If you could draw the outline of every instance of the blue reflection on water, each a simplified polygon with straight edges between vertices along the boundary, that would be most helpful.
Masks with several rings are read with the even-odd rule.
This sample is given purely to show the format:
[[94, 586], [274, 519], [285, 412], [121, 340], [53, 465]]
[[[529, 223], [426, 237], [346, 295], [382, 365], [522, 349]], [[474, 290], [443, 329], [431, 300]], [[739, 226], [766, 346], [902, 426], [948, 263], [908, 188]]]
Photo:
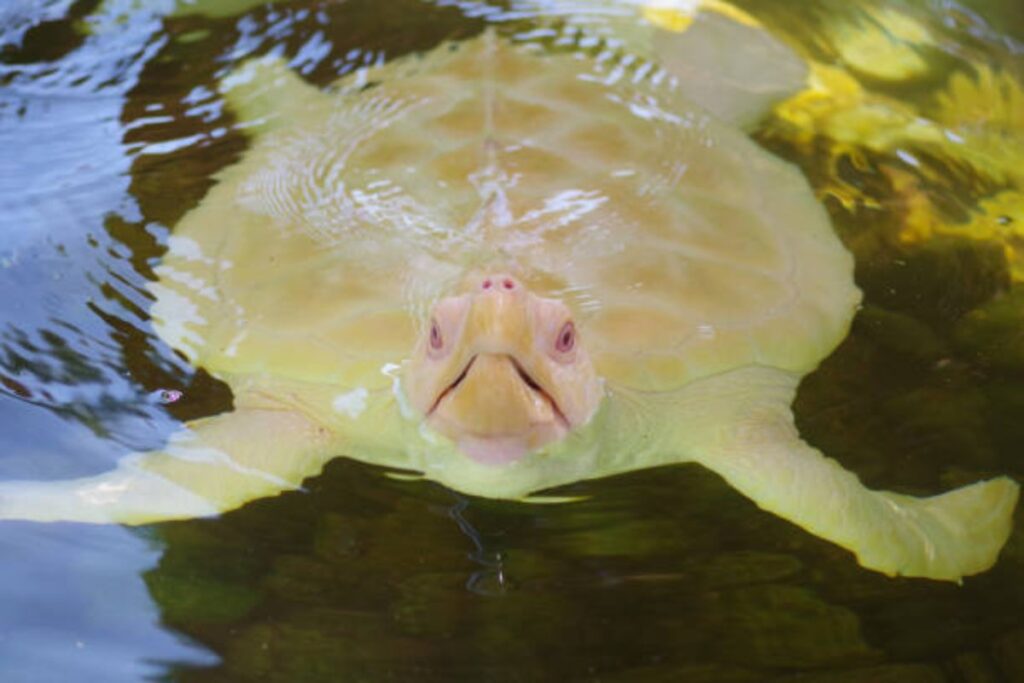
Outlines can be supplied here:
[[154, 565], [163, 549], [134, 532], [118, 527], [4, 522], [0, 527], [0, 660], [5, 681], [61, 682], [72, 681], [138, 681], [160, 675], [168, 662], [210, 666], [218, 661], [214, 654], [164, 630], [159, 623], [159, 612], [148, 593], [140, 574]]
[[[143, 404], [125, 421], [100, 419], [122, 404], [137, 405], [137, 390], [121, 369], [120, 348], [112, 341], [110, 329], [85, 303], [102, 300], [101, 287], [121, 272], [134, 273], [104, 233], [104, 220], [110, 212], [131, 210], [128, 188], [131, 158], [122, 141], [121, 115], [126, 93], [134, 86], [144, 65], [163, 43], [160, 19], [142, 13], [114, 26], [94, 26], [81, 43], [58, 57], [0, 63], [0, 146], [8, 152], [0, 157], [0, 289], [20, 294], [0, 298], [0, 383], [0, 479], [51, 479], [85, 475], [109, 468], [128, 444], [144, 447], [162, 435]], [[169, 663], [209, 667], [219, 661], [215, 655], [164, 628], [141, 575], [155, 565], [163, 549], [142, 531], [113, 527], [2, 522], [0, 526], [0, 680], [38, 683], [78, 681], [140, 681], [165, 675]], [[28, 28], [58, 17], [69, 3], [44, 3], [17, 22], [0, 9], [0, 45], [10, 57]], [[135, 445], [132, 433], [152, 433]], [[99, 405], [98, 410], [77, 410], [85, 405]]]

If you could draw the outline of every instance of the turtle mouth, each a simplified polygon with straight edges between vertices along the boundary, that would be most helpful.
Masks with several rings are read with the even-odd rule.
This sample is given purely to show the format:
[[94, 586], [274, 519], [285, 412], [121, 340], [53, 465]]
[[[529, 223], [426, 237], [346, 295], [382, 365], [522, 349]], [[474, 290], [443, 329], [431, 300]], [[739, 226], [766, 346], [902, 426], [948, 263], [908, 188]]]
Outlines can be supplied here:
[[570, 423], [553, 395], [543, 388], [522, 366], [515, 358], [510, 357], [519, 377], [528, 388], [549, 403], [554, 413], [557, 422], [563, 427], [567, 429], [571, 427]]
[[[541, 398], [550, 405], [554, 415], [556, 424], [567, 430], [571, 428], [571, 424], [553, 395], [531, 376], [517, 359], [510, 355], [503, 356], [511, 363], [522, 383], [534, 394]], [[442, 402], [454, 392], [465, 380], [478, 357], [474, 354], [453, 381], [440, 392], [425, 415], [428, 419], [434, 416]]]
[[441, 391], [429, 409], [426, 414], [427, 418], [431, 417], [436, 411], [441, 402], [459, 386], [467, 376], [470, 369], [478, 357], [474, 355], [464, 367], [456, 379]]

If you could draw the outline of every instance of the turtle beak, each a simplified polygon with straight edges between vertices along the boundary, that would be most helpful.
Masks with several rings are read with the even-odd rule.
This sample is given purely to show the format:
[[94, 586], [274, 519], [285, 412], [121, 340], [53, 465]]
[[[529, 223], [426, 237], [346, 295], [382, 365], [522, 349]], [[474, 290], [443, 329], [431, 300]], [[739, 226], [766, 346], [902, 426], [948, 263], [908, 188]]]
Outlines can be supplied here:
[[463, 334], [464, 345], [460, 363], [453, 368], [454, 377], [438, 396], [426, 416], [434, 428], [453, 439], [464, 453], [481, 462], [500, 463], [513, 461], [566, 433], [569, 425], [554, 399], [528, 372], [529, 359], [535, 354], [530, 315], [526, 294], [518, 283], [508, 277], [494, 277], [496, 283], [511, 282], [511, 288], [492, 287], [475, 295], [468, 313]]
[[455, 440], [465, 454], [481, 462], [499, 464], [517, 460], [530, 451], [566, 434], [568, 424], [550, 395], [538, 386], [522, 369], [513, 357], [503, 354], [482, 353], [473, 357], [461, 375], [443, 393], [428, 417], [437, 429]]

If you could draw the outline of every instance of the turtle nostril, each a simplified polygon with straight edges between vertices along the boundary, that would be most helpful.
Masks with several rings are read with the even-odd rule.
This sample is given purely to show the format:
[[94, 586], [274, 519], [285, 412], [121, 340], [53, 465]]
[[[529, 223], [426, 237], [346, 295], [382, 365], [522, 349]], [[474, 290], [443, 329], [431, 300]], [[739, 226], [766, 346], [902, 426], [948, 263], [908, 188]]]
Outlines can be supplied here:
[[482, 284], [482, 288], [486, 290], [486, 289], [490, 289], [492, 286], [492, 281], [489, 279], [485, 279]]
[[503, 280], [503, 287], [507, 290], [511, 290], [515, 288], [515, 282], [511, 279], [507, 278]]

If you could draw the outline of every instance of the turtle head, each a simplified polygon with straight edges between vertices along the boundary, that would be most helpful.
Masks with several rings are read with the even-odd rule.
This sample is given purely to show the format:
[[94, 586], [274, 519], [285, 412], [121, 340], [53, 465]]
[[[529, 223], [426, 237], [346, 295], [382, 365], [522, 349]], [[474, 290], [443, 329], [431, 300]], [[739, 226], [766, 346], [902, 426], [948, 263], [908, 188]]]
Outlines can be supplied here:
[[591, 418], [602, 398], [601, 384], [579, 337], [570, 310], [563, 302], [534, 295], [515, 277], [505, 274], [491, 274], [469, 278], [459, 293], [436, 302], [402, 380], [411, 405], [424, 416], [428, 426], [454, 441], [462, 452], [476, 461], [498, 464], [514, 461], [534, 450], [562, 438]]

